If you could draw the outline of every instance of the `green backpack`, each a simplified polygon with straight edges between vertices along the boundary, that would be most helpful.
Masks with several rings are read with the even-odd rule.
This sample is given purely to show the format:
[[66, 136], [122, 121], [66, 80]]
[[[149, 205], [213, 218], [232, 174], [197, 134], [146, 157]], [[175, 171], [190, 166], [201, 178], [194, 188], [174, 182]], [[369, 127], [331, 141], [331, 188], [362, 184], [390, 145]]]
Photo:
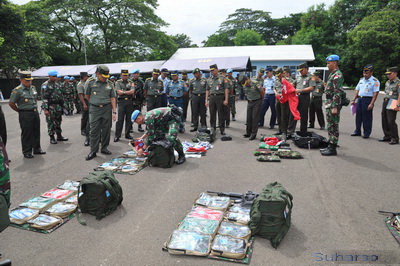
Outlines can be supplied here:
[[174, 149], [171, 143], [167, 140], [161, 140], [153, 142], [148, 149], [149, 153], [148, 156], [147, 163], [149, 166], [165, 168], [171, 168], [173, 165], [175, 161]]
[[[118, 182], [111, 171], [96, 171], [90, 173], [85, 177], [81, 181], [78, 191], [78, 195], [82, 192], [82, 195], [78, 196], [78, 201], [78, 205], [82, 213], [88, 213], [96, 216], [96, 219], [99, 220], [106, 216], [116, 209], [118, 205], [122, 204], [123, 196], [122, 189]], [[86, 226], [86, 223], [82, 222], [80, 223]]]
[[292, 202], [293, 198], [291, 194], [285, 190], [285, 189], [278, 181], [267, 185], [253, 202], [251, 209], [249, 227], [252, 231], [252, 235], [257, 235], [270, 240], [273, 247], [277, 248], [290, 228], [291, 224], [291, 215], [293, 203]]
[[9, 226], [10, 222], [9, 216], [10, 196], [10, 177], [8, 163], [8, 157], [5, 148], [0, 136], [0, 233], [4, 230]]
[[192, 140], [194, 142], [201, 142], [206, 141], [210, 143], [212, 143], [215, 141], [216, 135], [214, 128], [200, 128], [196, 133], [196, 134]]

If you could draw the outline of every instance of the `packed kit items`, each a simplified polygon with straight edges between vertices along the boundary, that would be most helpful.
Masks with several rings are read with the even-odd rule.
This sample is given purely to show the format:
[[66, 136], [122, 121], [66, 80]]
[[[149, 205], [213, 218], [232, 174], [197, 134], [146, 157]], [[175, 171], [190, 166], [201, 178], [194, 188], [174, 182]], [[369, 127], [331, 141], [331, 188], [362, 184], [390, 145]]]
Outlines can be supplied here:
[[193, 207], [181, 221], [173, 232], [168, 240], [164, 245], [163, 250], [175, 255], [191, 255], [207, 257], [207, 258], [237, 262], [246, 264], [250, 263], [252, 252], [252, 246], [254, 239], [251, 235], [251, 231], [247, 224], [250, 220], [250, 208], [249, 197], [245, 201], [245, 194], [216, 192], [202, 192], [194, 202]]
[[301, 159], [304, 157], [297, 151], [291, 150], [290, 144], [283, 139], [281, 135], [270, 135], [266, 136], [261, 137], [258, 149], [255, 150], [253, 154], [256, 156], [256, 160], [260, 162], [279, 162], [283, 159]]
[[74, 217], [74, 213], [77, 207], [77, 198], [78, 188], [80, 184], [78, 181], [67, 180], [55, 188], [48, 191], [39, 196], [33, 197], [20, 204], [19, 207], [12, 209], [9, 213], [9, 217], [11, 222], [11, 226], [22, 229], [44, 233], [50, 233], [66, 222]]
[[207, 141], [189, 142], [186, 141], [182, 142], [183, 148], [185, 155], [186, 158], [201, 158], [201, 157], [206, 155], [206, 153], [208, 150], [213, 148], [213, 145], [209, 144], [211, 143]]
[[138, 157], [135, 150], [130, 150], [126, 152], [121, 156], [120, 157], [111, 159], [111, 160], [101, 164], [95, 168], [95, 170], [102, 171], [106, 170], [111, 171], [118, 174], [131, 174], [131, 175], [135, 174], [144, 168], [147, 158], [145, 157]]

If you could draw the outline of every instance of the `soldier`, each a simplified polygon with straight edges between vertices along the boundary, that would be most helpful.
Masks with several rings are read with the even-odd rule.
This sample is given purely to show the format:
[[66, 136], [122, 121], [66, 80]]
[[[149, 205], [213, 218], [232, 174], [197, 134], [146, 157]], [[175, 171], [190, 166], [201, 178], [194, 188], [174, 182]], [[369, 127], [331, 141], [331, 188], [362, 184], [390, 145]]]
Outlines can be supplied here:
[[132, 129], [132, 125], [131, 116], [134, 109], [132, 101], [135, 92], [134, 87], [134, 83], [129, 79], [129, 71], [126, 69], [122, 69], [121, 72], [122, 79], [117, 80], [115, 84], [115, 89], [117, 94], [118, 112], [118, 119], [116, 125], [115, 135], [114, 142], [118, 142], [121, 136], [123, 125], [125, 120], [125, 139], [132, 139], [132, 136], [130, 134], [130, 130]]
[[61, 79], [63, 77], [59, 74], [57, 74], [56, 82], [60, 87], [62, 83]]
[[341, 58], [337, 55], [331, 55], [326, 58], [328, 68], [330, 72], [326, 86], [325, 90], [326, 96], [325, 104], [326, 112], [327, 127], [329, 138], [329, 146], [325, 149], [320, 150], [321, 154], [325, 156], [337, 155], [336, 147], [337, 147], [339, 136], [339, 124], [340, 118], [341, 100], [341, 96], [343, 92], [343, 86], [344, 80], [343, 75], [338, 66], [338, 62]]
[[[132, 81], [134, 85], [134, 92], [132, 100], [133, 102], [133, 110], [139, 110], [141, 113], [142, 106], [145, 104], [144, 99], [144, 92], [143, 87], [144, 89], [144, 84], [143, 80], [139, 77], [140, 75], [140, 70], [135, 68], [132, 72]], [[138, 125], [138, 131], [140, 132], [144, 132], [143, 128], [142, 130], [142, 124]]]
[[315, 115], [317, 115], [318, 122], [320, 126], [320, 130], [324, 130], [325, 128], [325, 123], [324, 116], [322, 108], [322, 98], [325, 88], [325, 86], [320, 77], [321, 73], [317, 71], [312, 74], [312, 79], [315, 83], [315, 88], [312, 92], [309, 110], [309, 123], [310, 123], [308, 128], [314, 128], [315, 120]]
[[205, 96], [206, 92], [206, 87], [207, 79], [203, 77], [201, 72], [199, 68], [195, 68], [193, 71], [194, 77], [189, 84], [189, 90], [192, 96], [192, 102], [193, 124], [193, 129], [190, 130], [190, 132], [194, 132], [198, 130], [199, 120], [200, 115], [200, 124], [202, 128], [207, 127], [206, 118], [206, 108], [205, 104], [206, 100]]
[[361, 125], [363, 125], [363, 138], [368, 139], [372, 131], [373, 110], [374, 104], [376, 100], [379, 93], [380, 85], [379, 80], [372, 76], [373, 74], [373, 67], [370, 63], [369, 65], [364, 66], [363, 72], [363, 76], [358, 83], [356, 88], [354, 98], [351, 103], [353, 105], [357, 98], [356, 117], [356, 128], [354, 132], [351, 136], [361, 136]]
[[[187, 112], [190, 100], [191, 100], [191, 96], [189, 93], [185, 93], [183, 96], [183, 122], [186, 122], [187, 116]], [[189, 82], [187, 70], [182, 70], [182, 75], [181, 79], [185, 84], [188, 89], [189, 87]], [[192, 120], [193, 122], [193, 119]]]
[[77, 89], [78, 97], [80, 100], [82, 112], [81, 125], [81, 134], [85, 136], [86, 137], [85, 139], [84, 146], [89, 146], [90, 144], [90, 133], [89, 112], [89, 103], [84, 96], [85, 94], [84, 90], [85, 84], [88, 78], [88, 73], [86, 72], [80, 72], [80, 77], [81, 79], [77, 86]]
[[66, 115], [71, 116], [73, 115], [74, 107], [74, 98], [76, 97], [75, 94], [75, 90], [73, 86], [74, 85], [69, 82], [70, 81], [70, 77], [69, 76], [65, 76], [64, 78], [64, 82], [62, 87], [64, 96], [64, 106], [66, 109], [68, 114]]
[[[169, 72], [168, 69], [165, 68], [161, 69], [161, 76], [157, 78], [163, 82], [163, 88], [161, 98], [161, 106], [158, 106], [161, 107], [167, 107], [168, 103], [168, 97], [166, 94], [166, 86], [169, 82], [170, 80], [168, 77]], [[159, 108], [158, 107], [154, 107], [157, 108]]]
[[115, 76], [111, 76], [109, 79], [109, 80], [112, 84], [114, 89], [116, 80]]
[[113, 84], [107, 79], [110, 77], [109, 72], [109, 68], [105, 65], [98, 65], [96, 71], [96, 77], [88, 79], [85, 85], [85, 96], [90, 104], [90, 112], [89, 116], [90, 126], [90, 152], [85, 159], [90, 160], [97, 156], [96, 154], [99, 148], [100, 138], [101, 138], [101, 154], [111, 155], [112, 153], [107, 149], [110, 141], [110, 137], [112, 122], [116, 120], [116, 93], [113, 88]]
[[238, 95], [239, 97], [240, 90], [238, 86], [238, 80], [234, 77], [233, 76], [233, 68], [232, 70], [231, 68], [227, 70], [227, 77], [231, 84], [232, 84], [230, 94], [229, 102], [229, 106], [231, 111], [232, 117], [232, 121], [236, 121], [235, 114], [236, 116], [236, 108], [235, 104], [238, 100]]
[[37, 109], [37, 92], [34, 86], [32, 86], [32, 81], [31, 72], [24, 71], [19, 73], [19, 79], [21, 83], [20, 85], [13, 89], [10, 97], [9, 104], [10, 107], [19, 114], [19, 120], [21, 131], [21, 137], [22, 151], [25, 158], [33, 158], [32, 152], [33, 150], [33, 154], [47, 154], [41, 149], [40, 140], [40, 118]]
[[[166, 93], [169, 97], [169, 103], [183, 109], [184, 107], [184, 95], [188, 94], [188, 89], [184, 80], [179, 80], [178, 71], [172, 71], [171, 75], [172, 79], [166, 86]], [[179, 133], [184, 133], [185, 131], [183, 120], [183, 115], [182, 115], [179, 126]]]
[[229, 99], [231, 94], [230, 94], [232, 89], [232, 85], [230, 81], [226, 78], [227, 74], [225, 69], [221, 69], [219, 72], [220, 76], [228, 80], [228, 105], [224, 106], [226, 105], [223, 106], [224, 115], [225, 123], [224, 121], [225, 128], [229, 128], [230, 124], [230, 114]]
[[81, 108], [81, 104], [80, 100], [78, 96], [77, 87], [77, 81], [74, 77], [70, 77], [70, 83], [73, 85], [74, 89], [74, 103], [76, 111], [76, 114], [80, 114], [82, 110]]
[[[398, 77], [398, 67], [390, 67], [385, 74], [389, 78], [385, 85], [385, 94], [382, 109], [382, 128], [384, 133], [384, 137], [378, 140], [382, 142], [388, 141], [390, 145], [399, 144], [398, 125], [397, 127], [396, 121], [397, 111], [400, 111], [400, 81]], [[397, 106], [394, 110], [390, 109], [386, 109], [390, 99], [398, 100]]]
[[[275, 74], [276, 78], [275, 77], [274, 85], [273, 89], [276, 97], [278, 99], [276, 102], [276, 111], [279, 130], [276, 135], [280, 135], [283, 134], [285, 138], [287, 135], [289, 119], [290, 112], [289, 101], [282, 103], [278, 100], [284, 96], [282, 96], [282, 92], [283, 88], [281, 78], [282, 75], [285, 75], [285, 72], [281, 72], [282, 68], [278, 68]], [[283, 77], [286, 79], [287, 81], [287, 77]]]
[[291, 76], [291, 72], [289, 68], [285, 68], [283, 71], [284, 77], [287, 81], [293, 84], [295, 79], [294, 79], [292, 74]]
[[259, 122], [259, 126], [262, 127], [264, 126], [265, 115], [269, 108], [270, 106], [271, 110], [271, 115], [269, 125], [269, 129], [274, 129], [276, 120], [276, 106], [275, 108], [276, 102], [275, 93], [273, 89], [275, 81], [275, 77], [274, 77], [272, 68], [267, 68], [266, 71], [266, 77], [263, 82], [263, 86], [265, 93], [263, 97], [262, 105], [260, 115]]
[[142, 151], [151, 145], [154, 140], [162, 139], [166, 139], [170, 141], [173, 145], [179, 156], [175, 164], [181, 164], [185, 162], [185, 156], [181, 142], [177, 137], [178, 133], [177, 129], [180, 118], [175, 116], [171, 107], [164, 107], [160, 108], [154, 109], [144, 114], [140, 113], [139, 110], [135, 110], [132, 115], [132, 122], [135, 122], [139, 124], [146, 124], [147, 132], [140, 139], [145, 139], [145, 145], [142, 150], [137, 151], [140, 157]]
[[153, 69], [152, 78], [147, 78], [144, 85], [144, 96], [146, 100], [147, 107], [147, 111], [149, 111], [153, 109], [158, 108], [162, 106], [162, 100], [161, 98], [164, 87], [163, 81], [159, 79], [160, 71], [157, 69]]
[[263, 78], [265, 71], [265, 69], [264, 68], [260, 68], [259, 72], [258, 70], [257, 76], [253, 76], [252, 79], [254, 81], [259, 82], [261, 87], [263, 86], [264, 78]]
[[[68, 141], [68, 138], [64, 138], [62, 135], [62, 131], [61, 127], [64, 102], [63, 92], [60, 87], [60, 85], [56, 83], [57, 75], [57, 71], [53, 70], [48, 72], [50, 78], [45, 82], [42, 85], [41, 93], [43, 102], [41, 107], [45, 114], [48, 127], [48, 134], [50, 137], [50, 144], [57, 144], [57, 141], [64, 141]], [[57, 136], [57, 140], [54, 138], [55, 133]]]
[[[298, 102], [298, 109], [300, 113], [301, 120], [300, 121], [300, 131], [305, 132], [307, 131], [308, 119], [308, 113], [310, 102], [310, 92], [314, 91], [315, 86], [315, 82], [311, 78], [310, 74], [308, 72], [308, 66], [306, 61], [298, 66], [299, 67], [298, 71], [302, 74], [293, 82], [293, 86], [296, 88], [296, 92], [298, 95], [299, 104]], [[298, 121], [294, 120], [292, 113], [289, 118], [289, 124], [288, 128], [289, 134], [295, 133], [296, 128], [297, 122]]]
[[216, 116], [218, 110], [219, 126], [221, 135], [225, 135], [225, 121], [223, 107], [228, 105], [229, 91], [229, 84], [228, 80], [222, 77], [218, 73], [218, 68], [216, 64], [210, 65], [211, 76], [207, 79], [206, 88], [206, 99], [205, 106], [210, 108], [210, 123], [214, 130], [216, 129]]
[[253, 140], [256, 138], [258, 129], [258, 124], [260, 117], [261, 108], [262, 102], [262, 98], [266, 90], [262, 87], [261, 83], [256, 80], [247, 78], [243, 73], [239, 77], [239, 82], [243, 85], [243, 89], [248, 101], [247, 107], [246, 128], [246, 134], [242, 135], [246, 138], [249, 138], [249, 140]]

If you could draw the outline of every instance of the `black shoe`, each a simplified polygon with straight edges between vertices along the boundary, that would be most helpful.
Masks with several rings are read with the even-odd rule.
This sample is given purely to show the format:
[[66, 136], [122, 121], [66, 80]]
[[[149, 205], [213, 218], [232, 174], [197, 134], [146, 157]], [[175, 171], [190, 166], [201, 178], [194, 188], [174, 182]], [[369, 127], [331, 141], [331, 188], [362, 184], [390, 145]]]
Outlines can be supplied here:
[[250, 134], [244, 134], [243, 137], [245, 138], [249, 138], [250, 136]]
[[181, 154], [175, 163], [178, 164], [183, 164], [186, 160], [184, 153], [182, 156]]
[[114, 142], [118, 142], [120, 138], [119, 137], [115, 137], [114, 140]]
[[260, 125], [259, 123], [258, 127], [263, 127], [265, 125]]
[[[139, 132], [144, 132], [144, 131], [140, 126], [138, 129]], [[132, 132], [133, 132], [133, 131], [132, 130]]]
[[85, 140], [84, 145], [85, 146], [89, 146], [90, 144], [89, 140]]
[[57, 137], [57, 141], [68, 141], [68, 138], [64, 138], [62, 135], [58, 135]]
[[34, 152], [33, 153], [33, 154], [37, 154], [41, 155], [46, 154], [46, 152], [40, 149]]
[[359, 133], [355, 133], [351, 134], [351, 136], [361, 136], [361, 134]]
[[191, 132], [193, 132], [197, 131], [197, 128], [194, 128], [189, 131]]
[[111, 151], [107, 150], [102, 150], [101, 153], [106, 155], [110, 155], [113, 153]]
[[185, 129], [179, 129], [178, 132], [183, 134], [184, 132], [185, 134]]
[[81, 135], [85, 136], [87, 134], [83, 131], [81, 131]]
[[388, 138], [385, 138], [385, 137], [381, 139], [378, 139], [379, 142], [388, 142], [392, 141]]
[[308, 128], [315, 128], [313, 127], [315, 126], [312, 125], [308, 126]]
[[320, 130], [325, 130], [325, 127], [320, 127]]
[[365, 135], [361, 137], [364, 139], [368, 139], [370, 137]]
[[53, 137], [55, 136], [50, 136], [50, 143], [53, 144], [57, 144], [57, 142], [55, 138]]
[[397, 140], [397, 141], [392, 139], [389, 143], [391, 145], [399, 144], [399, 140]]
[[233, 116], [232, 119], [232, 121], [236, 121], [235, 116]]
[[129, 135], [126, 135], [125, 138], [128, 139], [133, 139], [133, 137]]
[[272, 126], [272, 128], [270, 125], [269, 129], [274, 129], [276, 127]]
[[88, 154], [85, 158], [86, 160], [90, 160], [98, 156], [96, 154], [95, 152], [92, 152]]
[[273, 135], [282, 135], [283, 132], [277, 131], [279, 132], [274, 133]]
[[256, 139], [256, 135], [254, 134], [252, 134], [249, 139], [249, 140], [253, 140]]
[[221, 130], [220, 133], [221, 135], [225, 135], [225, 134], [224, 130]]
[[321, 155], [326, 156], [332, 156], [337, 155], [336, 147], [337, 146], [333, 144], [329, 144], [329, 146], [327, 148], [323, 149], [320, 150]]
[[24, 154], [24, 155], [25, 158], [29, 158], [30, 159], [35, 157], [33, 155], [29, 153], [30, 154]]

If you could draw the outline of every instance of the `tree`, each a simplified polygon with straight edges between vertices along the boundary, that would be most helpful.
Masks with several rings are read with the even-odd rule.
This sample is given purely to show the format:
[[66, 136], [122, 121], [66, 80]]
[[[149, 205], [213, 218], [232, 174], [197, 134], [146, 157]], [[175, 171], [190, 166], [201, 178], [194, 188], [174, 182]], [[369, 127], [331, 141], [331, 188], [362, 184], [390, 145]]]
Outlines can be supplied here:
[[208, 37], [206, 41], [203, 41], [204, 45], [204, 47], [209, 47], [228, 46], [234, 46], [234, 44], [233, 40], [230, 39], [227, 33], [216, 33]]
[[262, 41], [262, 36], [260, 34], [253, 30], [245, 30], [238, 31], [235, 36], [234, 43], [237, 46], [257, 45], [265, 45], [265, 41], [263, 39]]
[[179, 34], [171, 36], [172, 39], [178, 47], [179, 48], [185, 48], [194, 47], [198, 47], [197, 44], [193, 44], [191, 39], [190, 38], [190, 37], [185, 34]]
[[353, 65], [346, 64], [346, 68], [347, 72], [359, 72], [362, 67], [367, 64], [373, 64], [375, 75], [380, 79], [387, 67], [398, 65], [398, 60], [400, 57], [400, 11], [394, 10], [383, 10], [385, 11], [380, 11], [364, 18], [348, 35], [348, 47], [346, 55], [348, 62], [354, 62]]

